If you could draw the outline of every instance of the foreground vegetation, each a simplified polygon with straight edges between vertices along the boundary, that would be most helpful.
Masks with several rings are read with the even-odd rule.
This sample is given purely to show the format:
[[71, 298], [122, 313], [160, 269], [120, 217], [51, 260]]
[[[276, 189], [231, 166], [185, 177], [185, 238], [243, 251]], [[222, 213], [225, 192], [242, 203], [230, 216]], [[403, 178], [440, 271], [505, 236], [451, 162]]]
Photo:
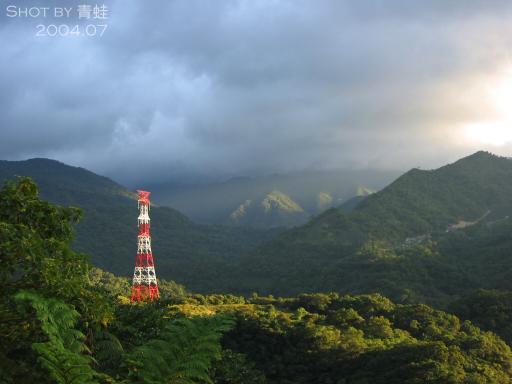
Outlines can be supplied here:
[[[91, 267], [85, 256], [71, 251], [72, 224], [80, 218], [79, 210], [54, 206], [38, 198], [36, 185], [27, 178], [5, 185], [0, 195], [0, 256], [4, 265], [0, 273], [2, 292], [0, 299], [0, 383], [237, 383], [241, 384], [276, 383], [509, 383], [512, 377], [512, 353], [509, 346], [499, 337], [453, 315], [419, 304], [395, 304], [379, 294], [366, 295], [312, 294], [289, 298], [260, 297], [256, 295], [246, 298], [229, 295], [202, 296], [187, 293], [181, 285], [162, 281], [162, 300], [148, 304], [129, 304], [129, 281]], [[477, 296], [457, 304], [461, 314], [469, 314], [483, 298]], [[510, 332], [504, 323], [502, 332]], [[508, 297], [499, 297], [505, 303]]]

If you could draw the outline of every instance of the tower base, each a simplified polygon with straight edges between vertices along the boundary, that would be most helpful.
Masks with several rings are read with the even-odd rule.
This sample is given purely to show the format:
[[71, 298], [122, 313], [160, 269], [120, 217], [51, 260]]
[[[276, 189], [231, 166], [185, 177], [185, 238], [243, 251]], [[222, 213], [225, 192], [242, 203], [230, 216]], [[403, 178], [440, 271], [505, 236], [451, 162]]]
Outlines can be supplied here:
[[131, 300], [132, 302], [147, 301], [151, 301], [159, 299], [159, 293], [158, 286], [154, 285], [149, 286], [145, 285], [132, 285]]

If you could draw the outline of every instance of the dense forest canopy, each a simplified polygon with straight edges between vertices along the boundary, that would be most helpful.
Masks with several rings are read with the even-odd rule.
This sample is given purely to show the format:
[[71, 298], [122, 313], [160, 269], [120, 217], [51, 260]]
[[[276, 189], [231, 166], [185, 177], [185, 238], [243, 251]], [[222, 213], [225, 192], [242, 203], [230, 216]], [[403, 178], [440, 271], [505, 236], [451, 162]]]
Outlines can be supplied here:
[[[81, 217], [78, 209], [55, 206], [39, 198], [36, 185], [29, 179], [21, 178], [5, 185], [0, 194], [0, 255], [4, 265], [0, 276], [3, 289], [0, 301], [0, 382], [10, 383], [248, 383], [509, 383], [512, 376], [512, 353], [509, 345], [494, 333], [482, 330], [464, 318], [474, 317], [476, 323], [487, 329], [493, 328], [507, 338], [511, 336], [502, 316], [510, 316], [510, 296], [496, 292], [480, 292], [453, 305], [462, 318], [421, 304], [397, 304], [378, 294], [353, 295], [327, 294], [303, 294], [293, 298], [260, 297], [254, 293], [250, 298], [226, 294], [205, 296], [190, 293], [174, 282], [162, 282], [162, 300], [152, 303], [130, 304], [128, 281], [92, 267], [85, 256], [70, 249], [74, 223]], [[479, 317], [480, 311], [491, 299], [509, 306], [498, 312], [490, 306], [487, 313], [497, 319]]]

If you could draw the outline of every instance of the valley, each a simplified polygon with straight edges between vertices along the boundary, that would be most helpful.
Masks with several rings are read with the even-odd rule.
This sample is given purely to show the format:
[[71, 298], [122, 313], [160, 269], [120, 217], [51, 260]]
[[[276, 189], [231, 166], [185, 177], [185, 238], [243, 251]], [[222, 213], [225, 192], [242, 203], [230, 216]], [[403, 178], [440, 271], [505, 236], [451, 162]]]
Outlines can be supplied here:
[[[286, 230], [276, 224], [285, 225], [287, 216], [280, 216], [279, 212], [294, 213], [306, 221], [302, 207], [278, 191], [271, 192], [264, 200], [247, 204], [233, 213], [232, 220], [246, 221], [244, 226], [196, 224], [178, 211], [162, 206], [153, 207], [154, 248], [159, 276], [183, 284], [194, 291], [203, 293], [226, 292], [248, 295], [254, 292], [261, 294], [294, 295], [307, 292], [336, 292], [356, 294], [372, 292], [382, 293], [399, 302], [423, 302], [446, 308], [450, 302], [479, 288], [492, 289], [512, 289], [508, 275], [512, 262], [499, 251], [512, 246], [507, 234], [512, 232], [512, 224], [506, 218], [512, 211], [512, 161], [484, 152], [479, 152], [446, 166], [432, 171], [411, 170], [380, 191], [363, 198], [356, 198], [337, 208], [330, 208], [302, 225]], [[75, 205], [84, 209], [84, 217], [77, 227], [75, 249], [91, 255], [94, 264], [116, 274], [131, 276], [133, 241], [136, 229], [133, 223], [134, 194], [108, 179], [84, 170], [42, 159], [23, 162], [3, 162], [0, 166], [0, 177], [9, 178], [16, 174], [31, 176], [41, 185], [41, 195], [51, 201], [66, 205]], [[274, 212], [275, 228], [266, 229], [269, 222], [264, 210]], [[251, 211], [255, 205], [257, 213]]]

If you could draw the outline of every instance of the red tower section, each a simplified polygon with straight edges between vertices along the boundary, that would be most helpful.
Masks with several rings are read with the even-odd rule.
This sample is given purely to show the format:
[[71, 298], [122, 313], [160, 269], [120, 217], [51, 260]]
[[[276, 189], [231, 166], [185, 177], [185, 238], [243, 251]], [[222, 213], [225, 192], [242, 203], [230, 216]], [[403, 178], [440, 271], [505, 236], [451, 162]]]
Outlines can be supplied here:
[[151, 301], [159, 298], [159, 293], [153, 259], [151, 248], [150, 223], [149, 213], [150, 207], [150, 192], [146, 191], [138, 190], [138, 207], [139, 211], [138, 222], [138, 246], [132, 286], [131, 301]]

